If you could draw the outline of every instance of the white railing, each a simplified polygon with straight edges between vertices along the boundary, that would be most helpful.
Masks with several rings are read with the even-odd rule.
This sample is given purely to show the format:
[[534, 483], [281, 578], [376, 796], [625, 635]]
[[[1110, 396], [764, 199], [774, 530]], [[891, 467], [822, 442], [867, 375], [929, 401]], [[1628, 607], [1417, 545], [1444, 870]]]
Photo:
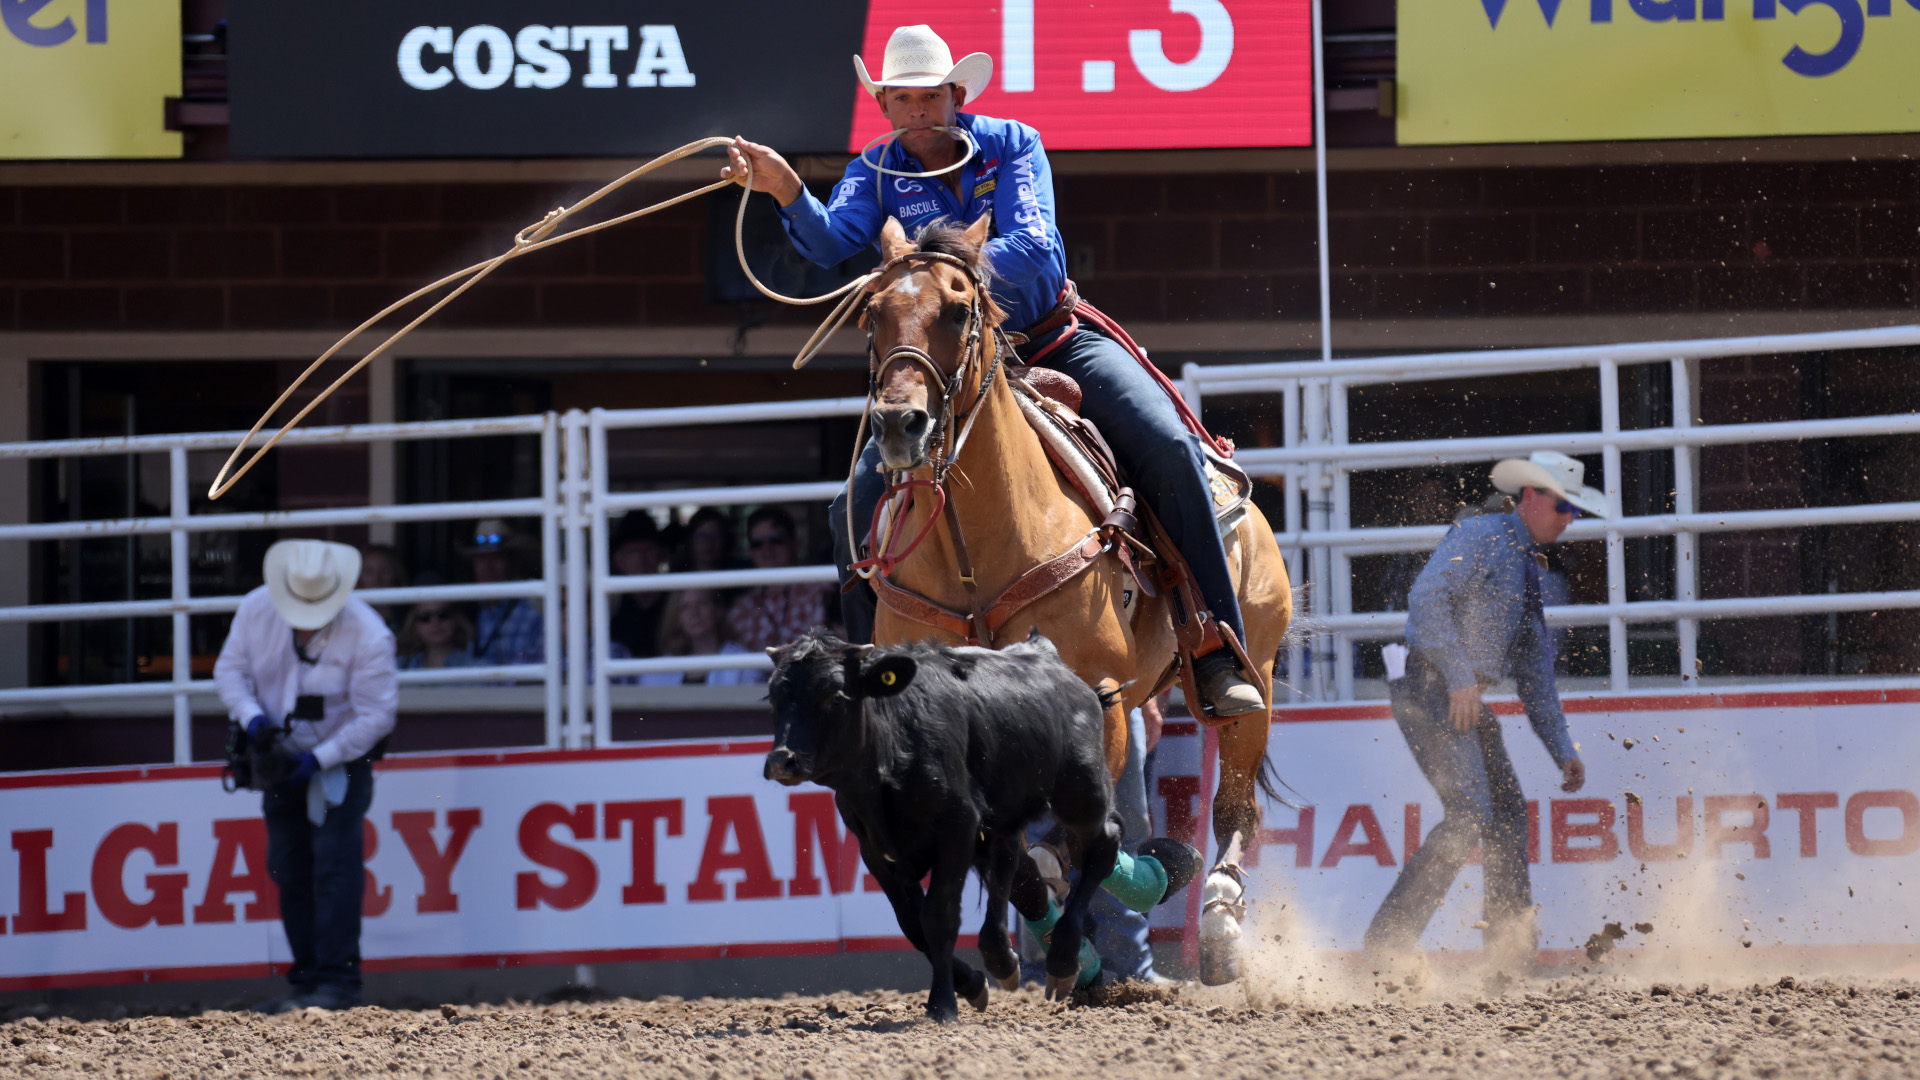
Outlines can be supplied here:
[[609, 513], [640, 511], [659, 506], [831, 501], [843, 485], [838, 481], [615, 493], [608, 489], [607, 431], [684, 427], [858, 416], [866, 409], [865, 397], [748, 404], [744, 405], [591, 411], [588, 427], [591, 486], [591, 637], [586, 636], [577, 604], [569, 611], [571, 642], [592, 641], [592, 730], [595, 746], [613, 745], [611, 679], [660, 672], [700, 672], [742, 668], [771, 670], [771, 660], [762, 653], [613, 660], [610, 656], [610, 627], [613, 598], [630, 593], [756, 587], [766, 585], [838, 582], [837, 572], [831, 564], [785, 568], [622, 576], [611, 573]]
[[[1310, 692], [1316, 699], [1352, 698], [1352, 643], [1398, 634], [1405, 615], [1353, 611], [1350, 561], [1359, 555], [1432, 549], [1446, 527], [1352, 528], [1349, 477], [1359, 471], [1493, 460], [1541, 449], [1600, 454], [1612, 517], [1576, 521], [1565, 538], [1606, 543], [1609, 595], [1625, 596], [1625, 538], [1674, 535], [1676, 595], [1669, 599], [1550, 607], [1551, 624], [1608, 626], [1611, 692], [1627, 691], [1627, 624], [1668, 621], [1678, 625], [1680, 676], [1691, 679], [1700, 620], [1920, 607], [1920, 591], [1699, 599], [1694, 540], [1703, 533], [1920, 520], [1920, 502], [1702, 514], [1694, 490], [1698, 447], [1787, 440], [1920, 433], [1920, 418], [1905, 414], [1777, 423], [1694, 425], [1695, 364], [1701, 358], [1920, 345], [1920, 326], [1853, 332], [1335, 361], [1185, 367], [1182, 390], [1196, 409], [1223, 395], [1274, 394], [1281, 399], [1283, 446], [1243, 449], [1237, 459], [1254, 474], [1282, 479], [1286, 511], [1275, 532], [1295, 580], [1322, 583], [1311, 595], [1320, 641], [1314, 642]], [[545, 659], [537, 664], [401, 673], [403, 684], [535, 680], [544, 687], [547, 746], [612, 745], [613, 679], [650, 673], [770, 667], [759, 654], [613, 659], [610, 655], [611, 604], [622, 594], [837, 581], [832, 565], [626, 576], [613, 573], [608, 551], [611, 515], [666, 506], [820, 502], [838, 494], [839, 480], [620, 492], [609, 487], [608, 431], [648, 428], [685, 428], [858, 416], [865, 399], [843, 398], [712, 407], [610, 410], [493, 419], [299, 429], [284, 440], [289, 447], [521, 434], [540, 436], [542, 481], [539, 497], [256, 513], [190, 513], [187, 453], [231, 450], [238, 432], [0, 445], [0, 460], [167, 453], [171, 509], [165, 517], [0, 525], [0, 540], [53, 540], [165, 534], [171, 539], [171, 591], [167, 599], [0, 608], [0, 623], [168, 616], [174, 621], [172, 680], [0, 690], [0, 706], [99, 699], [172, 697], [175, 760], [189, 760], [190, 697], [212, 692], [212, 683], [191, 678], [188, 617], [235, 610], [238, 596], [195, 597], [188, 586], [188, 536], [197, 532], [504, 517], [538, 517], [543, 567], [539, 580], [363, 591], [369, 603], [536, 598], [544, 604]], [[1602, 420], [1600, 432], [1354, 444], [1348, 438], [1346, 399], [1351, 386], [1585, 368], [1597, 371]], [[1622, 452], [1670, 450], [1675, 464], [1674, 513], [1627, 518], [1619, 514]], [[1670, 427], [1622, 431], [1617, 387], [1620, 366], [1669, 363], [1676, 406]], [[1306, 653], [1296, 652], [1292, 670], [1303, 671]]]
[[[1697, 449], [1702, 446], [1920, 433], [1920, 416], [1902, 414], [1748, 424], [1694, 425], [1698, 361], [1709, 358], [1920, 346], [1920, 325], [1856, 331], [1342, 360], [1184, 367], [1182, 392], [1199, 411], [1209, 396], [1275, 394], [1282, 398], [1283, 447], [1242, 450], [1236, 459], [1253, 474], [1281, 478], [1285, 493], [1285, 518], [1276, 534], [1295, 580], [1321, 584], [1310, 591], [1313, 618], [1324, 634], [1314, 645], [1308, 694], [1315, 699], [1353, 698], [1352, 641], [1397, 636], [1405, 614], [1353, 612], [1351, 559], [1364, 554], [1432, 549], [1444, 535], [1446, 526], [1352, 529], [1349, 478], [1354, 472], [1494, 460], [1549, 448], [1571, 454], [1600, 452], [1609, 518], [1576, 521], [1564, 539], [1605, 541], [1609, 604], [1550, 607], [1546, 615], [1553, 626], [1606, 625], [1609, 631], [1609, 690], [1628, 691], [1628, 623], [1673, 622], [1677, 627], [1680, 681], [1695, 679], [1698, 623], [1706, 619], [1763, 617], [1920, 607], [1920, 591], [1699, 599], [1696, 537], [1703, 533], [1920, 520], [1920, 502], [1700, 514], [1696, 492]], [[1350, 443], [1346, 396], [1353, 385], [1444, 380], [1578, 369], [1596, 370], [1601, 418], [1600, 431], [1510, 437]], [[1674, 457], [1674, 513], [1628, 518], [1621, 513], [1621, 454], [1669, 449]], [[1621, 429], [1618, 373], [1622, 366], [1668, 363], [1672, 378], [1673, 425], [1661, 429]], [[1674, 598], [1626, 602], [1625, 538], [1674, 535]], [[1305, 650], [1295, 650], [1292, 671], [1307, 668]]]
[[[560, 571], [557, 418], [551, 413], [506, 418], [306, 428], [292, 431], [281, 443], [287, 448], [534, 434], [540, 438], [542, 489], [539, 497], [265, 512], [192, 514], [188, 452], [229, 452], [244, 432], [65, 440], [0, 445], [0, 460], [33, 460], [163, 453], [168, 456], [169, 515], [160, 517], [0, 525], [0, 540], [37, 541], [165, 534], [170, 538], [170, 593], [166, 599], [0, 607], [0, 623], [28, 623], [89, 619], [171, 617], [173, 674], [170, 680], [0, 689], [0, 706], [167, 697], [173, 700], [173, 761], [183, 764], [191, 760], [191, 696], [213, 694], [213, 681], [192, 679], [189, 617], [236, 611], [242, 596], [197, 597], [191, 594], [188, 538], [192, 533], [294, 529], [333, 525], [412, 522], [493, 517], [536, 517], [541, 523], [542, 572], [539, 579], [495, 583], [361, 590], [358, 595], [371, 604], [523, 598], [541, 600], [549, 611], [559, 608]], [[544, 661], [535, 663], [399, 673], [402, 685], [501, 680], [539, 681], [545, 685], [546, 742], [550, 747], [562, 744], [560, 628], [551, 619], [546, 623]]]

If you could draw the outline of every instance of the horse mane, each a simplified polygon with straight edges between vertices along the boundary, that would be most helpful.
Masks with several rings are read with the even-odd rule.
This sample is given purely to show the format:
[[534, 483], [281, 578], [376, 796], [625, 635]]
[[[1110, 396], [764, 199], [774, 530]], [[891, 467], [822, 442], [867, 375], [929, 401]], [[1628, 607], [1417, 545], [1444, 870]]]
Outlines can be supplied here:
[[993, 278], [988, 260], [984, 259], [984, 245], [974, 243], [967, 237], [967, 226], [947, 218], [939, 218], [922, 227], [915, 237], [916, 251], [924, 253], [941, 254], [958, 258], [972, 269], [982, 292], [982, 311], [988, 326], [998, 326], [1006, 317], [994, 300], [991, 291]]

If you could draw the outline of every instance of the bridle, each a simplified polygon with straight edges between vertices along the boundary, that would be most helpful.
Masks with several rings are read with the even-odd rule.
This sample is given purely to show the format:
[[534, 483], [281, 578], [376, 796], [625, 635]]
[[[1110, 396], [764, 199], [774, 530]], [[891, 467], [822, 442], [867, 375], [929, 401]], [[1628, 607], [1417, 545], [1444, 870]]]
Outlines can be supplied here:
[[[868, 398], [855, 441], [849, 480], [850, 492], [866, 438], [866, 426], [888, 372], [901, 363], [920, 368], [940, 402], [927, 461], [933, 474], [929, 480], [911, 479], [900, 473], [889, 473], [889, 485], [877, 506], [867, 534], [873, 556], [860, 559], [852, 512], [852, 498], [847, 499], [847, 530], [852, 569], [863, 578], [890, 574], [930, 533], [935, 521], [944, 514], [958, 547], [964, 546], [946, 494], [946, 480], [979, 416], [1005, 354], [1013, 348], [1007, 334], [996, 327], [988, 327], [983, 310], [984, 284], [972, 264], [948, 253], [913, 251], [893, 257], [875, 271], [876, 283], [896, 267], [914, 263], [945, 263], [959, 270], [971, 288], [968, 317], [962, 333], [959, 362], [950, 377], [928, 351], [912, 344], [896, 344], [881, 356], [874, 342], [874, 329], [863, 310], [862, 323], [867, 323], [870, 376]], [[904, 549], [893, 549], [899, 535], [894, 531], [906, 505], [894, 514], [884, 539], [880, 536], [883, 515], [895, 497], [921, 487], [931, 489], [937, 509]], [[955, 408], [977, 373], [977, 390], [965, 408]], [[971, 579], [971, 568], [963, 568], [964, 578]]]

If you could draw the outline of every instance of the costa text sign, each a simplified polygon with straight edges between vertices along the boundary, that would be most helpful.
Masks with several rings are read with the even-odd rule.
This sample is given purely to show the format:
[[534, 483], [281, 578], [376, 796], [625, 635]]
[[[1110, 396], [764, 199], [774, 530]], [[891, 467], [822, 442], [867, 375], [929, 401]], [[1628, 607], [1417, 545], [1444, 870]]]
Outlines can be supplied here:
[[[369, 970], [786, 955], [907, 948], [824, 789], [776, 787], [760, 777], [765, 740], [584, 752], [390, 760], [380, 767], [366, 833], [364, 952]], [[1920, 803], [1912, 766], [1920, 757], [1920, 691], [1571, 701], [1569, 713], [1590, 770], [1587, 790], [1567, 795], [1511, 701], [1500, 706], [1533, 819], [1529, 849], [1545, 947], [1574, 948], [1606, 922], [1650, 922], [1658, 935], [1747, 949], [1915, 951], [1913, 875], [1920, 870]], [[212, 768], [0, 776], [0, 989], [259, 975], [287, 961], [256, 796], [223, 794]], [[1312, 803], [1302, 810], [1266, 805], [1262, 849], [1249, 858], [1255, 920], [1288, 912], [1302, 941], [1319, 949], [1355, 950], [1372, 911], [1441, 811], [1382, 708], [1283, 709], [1269, 747], [1281, 771]], [[1161, 748], [1154, 791], [1159, 832], [1206, 842], [1208, 767], [1192, 723], [1173, 723]], [[1478, 873], [1469, 868], [1425, 940], [1430, 947], [1477, 949]], [[1178, 938], [1198, 908], [1197, 892], [1154, 911], [1157, 936]], [[966, 929], [978, 927], [979, 890], [967, 889]]]
[[1911, 62], [1920, 49], [1920, 4], [1913, 0], [1416, 0], [1399, 4], [1399, 141], [1404, 144], [1635, 139], [1920, 131], [1920, 73]]
[[[788, 152], [840, 153], [883, 131], [884, 121], [853, 75], [851, 56], [860, 52], [877, 68], [893, 27], [929, 20], [926, 10], [895, 0], [794, 5], [758, 0], [702, 7], [649, 0], [557, 0], [536, 10], [508, 0], [420, 0], [384, 5], [321, 5], [305, 0], [232, 0], [232, 144], [236, 155], [253, 157], [635, 155], [656, 153], [706, 135], [744, 134]], [[994, 55], [997, 69], [978, 110], [1034, 124], [1054, 149], [1302, 145], [1311, 137], [1307, 0], [1228, 5], [1218, 0], [1015, 0], [932, 17], [958, 55], [981, 49]]]
[[183, 151], [180, 133], [165, 131], [165, 98], [181, 94], [180, 4], [163, 0], [0, 0], [0, 158], [56, 158], [179, 157]]

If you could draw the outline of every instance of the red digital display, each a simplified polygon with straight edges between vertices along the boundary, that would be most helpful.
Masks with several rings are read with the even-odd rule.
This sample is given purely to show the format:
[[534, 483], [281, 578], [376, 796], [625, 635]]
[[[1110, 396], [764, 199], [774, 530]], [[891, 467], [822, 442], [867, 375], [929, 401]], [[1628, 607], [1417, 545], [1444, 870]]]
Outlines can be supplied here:
[[[1310, 6], [1306, 0], [1001, 0], [971, 9], [949, 9], [931, 20], [932, 28], [947, 41], [956, 60], [973, 51], [985, 51], [995, 60], [991, 86], [964, 110], [1018, 120], [1038, 128], [1050, 150], [1310, 146], [1312, 133]], [[897, 26], [929, 21], [926, 5], [898, 0], [870, 0], [861, 54], [877, 78], [888, 37]], [[855, 80], [856, 99], [849, 150], [856, 151], [888, 128], [877, 107]]]

